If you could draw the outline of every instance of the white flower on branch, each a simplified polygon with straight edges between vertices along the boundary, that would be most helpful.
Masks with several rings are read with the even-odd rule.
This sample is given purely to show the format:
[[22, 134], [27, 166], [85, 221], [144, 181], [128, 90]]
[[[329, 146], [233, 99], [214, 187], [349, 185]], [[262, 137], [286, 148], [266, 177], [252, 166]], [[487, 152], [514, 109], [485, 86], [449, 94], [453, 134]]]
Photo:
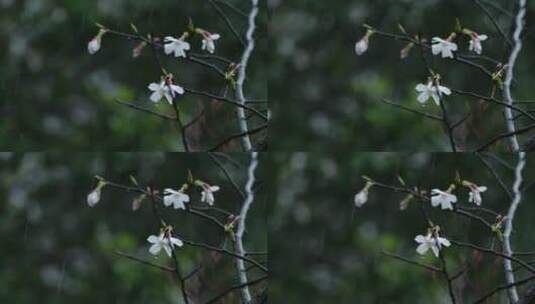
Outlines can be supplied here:
[[87, 196], [87, 203], [89, 207], [93, 207], [100, 201], [101, 197], [101, 193], [102, 189], [106, 184], [106, 182], [100, 179], [97, 185]]
[[213, 193], [219, 191], [221, 187], [217, 186], [211, 186], [205, 183], [200, 187], [202, 187], [201, 198], [201, 202], [205, 202], [211, 206], [215, 202], [215, 198]]
[[480, 54], [482, 53], [482, 46], [481, 42], [487, 40], [489, 36], [485, 35], [478, 35], [477, 33], [473, 32], [471, 36], [471, 39], [469, 43], [469, 49], [470, 51], [474, 51], [475, 53]]
[[171, 257], [173, 248], [176, 246], [178, 247], [182, 247], [183, 243], [180, 239], [172, 237], [171, 235], [167, 235], [163, 232], [158, 236], [152, 235], [147, 238], [147, 241], [152, 244], [148, 251], [153, 255], [158, 255], [163, 248], [169, 257]]
[[87, 202], [90, 207], [92, 207], [97, 204], [100, 200], [101, 194], [101, 189], [94, 189], [87, 197]]
[[88, 43], [88, 52], [92, 55], [99, 51], [101, 47], [101, 39], [96, 37], [95, 37]]
[[369, 41], [368, 37], [365, 36], [355, 44], [355, 51], [358, 56], [362, 55], [363, 54], [367, 51], [369, 45]]
[[365, 53], [368, 49], [369, 45], [369, 39], [374, 33], [375, 32], [371, 29], [368, 29], [366, 33], [360, 40], [356, 42], [355, 47], [355, 51], [358, 56], [360, 56]]
[[368, 198], [369, 189], [373, 186], [373, 182], [369, 181], [368, 181], [363, 189], [356, 194], [354, 198], [354, 202], [356, 207], [361, 207], [367, 202]]
[[175, 39], [174, 37], [168, 36], [164, 39], [166, 43], [164, 47], [164, 50], [167, 55], [174, 53], [175, 58], [176, 57], [182, 57], [186, 58], [186, 51], [190, 50], [190, 45], [188, 42], [184, 41], [184, 38]]
[[441, 237], [436, 232], [434, 237], [432, 233], [428, 233], [426, 236], [422, 235], [417, 235], [414, 240], [419, 244], [416, 250], [418, 254], [423, 255], [427, 253], [430, 248], [434, 254], [437, 258], [439, 256], [439, 252], [443, 246], [449, 247], [451, 245], [449, 240], [445, 238]]
[[354, 202], [356, 207], [360, 207], [366, 203], [368, 199], [368, 191], [361, 191], [355, 195]]
[[149, 90], [153, 91], [150, 97], [151, 101], [158, 103], [161, 99], [165, 97], [169, 104], [172, 104], [175, 94], [175, 93], [180, 95], [184, 94], [184, 90], [181, 86], [175, 85], [171, 82], [166, 84], [166, 81], [162, 81], [159, 83], [152, 83], [148, 85]]
[[463, 180], [462, 185], [470, 189], [469, 198], [469, 202], [475, 203], [476, 205], [480, 206], [482, 202], [482, 200], [481, 193], [486, 191], [488, 187], [484, 186], [479, 186], [474, 183], [468, 181], [464, 181]]
[[101, 42], [102, 38], [107, 31], [108, 30], [102, 29], [101, 29], [97, 35], [88, 43], [88, 52], [92, 55], [96, 53], [100, 50], [101, 46]]
[[450, 42], [452, 41], [442, 39], [438, 37], [433, 37], [432, 40], [432, 53], [435, 55], [441, 54], [442, 58], [454, 58], [453, 53], [455, 51], [457, 51], [458, 47], [456, 43]]
[[431, 199], [431, 203], [433, 207], [436, 207], [440, 205], [443, 210], [448, 209], [453, 210], [453, 206], [452, 204], [457, 202], [457, 198], [455, 195], [448, 192], [442, 191], [438, 189], [432, 189], [431, 191], [432, 195]]
[[202, 50], [206, 50], [210, 53], [214, 53], [215, 51], [215, 41], [221, 38], [219, 37], [222, 37], [218, 34], [213, 34], [203, 30], [202, 34], [203, 38], [202, 43]]
[[174, 209], [186, 209], [185, 204], [185, 203], [189, 203], [190, 199], [189, 195], [183, 192], [185, 190], [181, 189], [177, 191], [169, 188], [165, 188], [167, 189], [164, 189], [164, 198], [163, 202], [165, 206], [169, 206], [173, 205]]
[[469, 193], [469, 202], [472, 202], [479, 206], [480, 204], [481, 206], [482, 200], [481, 193], [486, 191], [488, 187], [482, 186], [481, 187], [477, 187], [470, 190], [472, 191]]
[[430, 80], [427, 84], [420, 83], [414, 88], [419, 94], [417, 98], [418, 102], [423, 104], [427, 102], [430, 97], [434, 100], [437, 105], [440, 105], [440, 99], [442, 94], [449, 95], [451, 94], [451, 90], [445, 86], [433, 84]]

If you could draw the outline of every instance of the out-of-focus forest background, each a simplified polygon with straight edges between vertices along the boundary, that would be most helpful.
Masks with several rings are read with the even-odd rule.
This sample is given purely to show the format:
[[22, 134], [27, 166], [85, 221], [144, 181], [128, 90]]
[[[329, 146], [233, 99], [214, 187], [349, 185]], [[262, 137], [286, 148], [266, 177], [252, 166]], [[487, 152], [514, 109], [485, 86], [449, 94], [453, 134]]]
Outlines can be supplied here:
[[[446, 36], [454, 29], [455, 18], [459, 18], [463, 26], [488, 35], [489, 39], [483, 43], [483, 54], [503, 62], [505, 51], [502, 40], [490, 20], [474, 1], [460, 0], [362, 0], [314, 1], [300, 0], [286, 1], [272, 0], [273, 15], [270, 24], [270, 38], [273, 51], [270, 57], [270, 93], [273, 104], [272, 146], [277, 150], [302, 150], [306, 146], [308, 151], [449, 151], [448, 141], [441, 124], [381, 103], [381, 98], [434, 114], [439, 114], [439, 109], [431, 103], [422, 108], [417, 101], [415, 87], [417, 83], [426, 82], [428, 75], [416, 47], [406, 60], [400, 60], [400, 50], [407, 44], [389, 39], [373, 36], [367, 53], [359, 57], [355, 53], [355, 42], [365, 34], [362, 24], [367, 23], [379, 29], [400, 34], [398, 23], [411, 33], [422, 33], [425, 37]], [[473, 113], [470, 124], [462, 127], [457, 135], [460, 144], [466, 141], [466, 149], [472, 149], [494, 136], [505, 131], [501, 107], [492, 106], [482, 113], [476, 100], [454, 95], [446, 99], [453, 121], [461, 120], [464, 114]], [[528, 26], [524, 39], [525, 43], [515, 70], [516, 80], [513, 84], [513, 96], [518, 100], [535, 100], [532, 89], [535, 45], [534, 26], [535, 3], [528, 1]], [[443, 79], [443, 83], [450, 87], [490, 95], [489, 80], [480, 71], [434, 56], [431, 62]], [[512, 12], [517, 1], [503, 0], [480, 0], [508, 35], [511, 30]], [[468, 54], [468, 41], [463, 37], [459, 45], [462, 54]], [[532, 132], [520, 138], [523, 143], [533, 136]], [[493, 71], [495, 65], [477, 59]], [[506, 147], [500, 146], [496, 150], [504, 151]], [[496, 4], [507, 11], [496, 9]], [[534, 106], [523, 105], [530, 110]]]
[[[87, 53], [87, 43], [98, 33], [96, 22], [123, 32], [132, 32], [130, 23], [134, 23], [142, 34], [151, 33], [155, 36], [181, 35], [191, 16], [196, 26], [221, 34], [215, 54], [237, 62], [240, 58], [243, 49], [224, 21], [207, 1], [141, 0], [56, 1], [52, 0], [1, 0], [0, 8], [0, 148], [7, 150], [34, 151], [38, 150], [123, 151], [183, 151], [180, 136], [173, 121], [163, 121], [157, 117], [145, 114], [116, 103], [117, 99], [173, 116], [172, 107], [163, 101], [154, 106], [149, 97], [148, 83], [159, 81], [161, 74], [148, 47], [138, 59], [132, 58], [132, 49], [138, 44], [109, 35], [104, 36], [101, 50], [92, 56]], [[239, 133], [233, 107], [204, 97], [189, 95], [181, 98], [180, 103], [185, 124], [204, 112], [202, 117], [189, 131], [191, 145], [198, 150], [210, 149], [228, 136]], [[167, 69], [174, 74], [177, 82], [185, 87], [222, 96], [226, 82], [209, 69], [169, 56], [162, 56], [162, 60]], [[266, 99], [267, 89], [265, 72], [266, 11], [263, 7], [258, 18], [257, 46], [250, 63], [245, 87], [246, 99]], [[245, 33], [248, 18], [219, 3], [219, 5], [239, 32]], [[251, 3], [235, 0], [225, 2], [248, 14]], [[198, 37], [190, 41], [193, 53], [202, 53]], [[224, 148], [231, 151], [241, 150], [238, 142]], [[253, 105], [265, 110], [265, 104]], [[253, 119], [253, 127], [257, 122]]]
[[[405, 195], [377, 188], [371, 188], [368, 202], [360, 209], [354, 210], [354, 195], [364, 187], [363, 174], [385, 184], [398, 185], [398, 174], [410, 185], [427, 189], [431, 187], [445, 189], [454, 178], [457, 170], [463, 178], [488, 187], [483, 195], [483, 206], [504, 214], [511, 201], [475, 154], [445, 154], [361, 153], [330, 154], [296, 153], [270, 153], [270, 166], [277, 169], [271, 171], [269, 179], [274, 181], [270, 189], [274, 203], [270, 217], [270, 254], [274, 280], [270, 280], [270, 298], [277, 303], [450, 303], [447, 286], [442, 278], [428, 271], [383, 255], [382, 249], [424, 263], [440, 265], [439, 260], [430, 255], [422, 257], [417, 254], [414, 236], [426, 233], [427, 226], [422, 217], [418, 202], [414, 200], [404, 212], [399, 211], [399, 204]], [[452, 247], [444, 250], [450, 271], [453, 275], [467, 265], [467, 272], [457, 279], [454, 285], [460, 292], [457, 303], [471, 303], [505, 281], [502, 260], [470, 250]], [[532, 203], [535, 196], [535, 162], [531, 154], [525, 171], [524, 198], [517, 212], [512, 240], [515, 251], [533, 251], [535, 242], [532, 226], [535, 207]], [[441, 226], [441, 233], [449, 239], [490, 247], [491, 232], [479, 223], [433, 208], [425, 206], [435, 224]], [[508, 167], [517, 164], [513, 156], [497, 155], [507, 163], [501, 164], [492, 157], [483, 156], [510, 187], [513, 173]], [[460, 206], [470, 207], [467, 190], [457, 192]], [[508, 303], [503, 293], [485, 303]], [[518, 289], [521, 295], [529, 288], [535, 286], [534, 282]], [[528, 276], [518, 271], [517, 278]], [[524, 257], [530, 262], [534, 257]], [[492, 215], [488, 220], [493, 223]]]
[[[159, 234], [148, 200], [136, 212], [132, 212], [132, 201], [138, 195], [104, 187], [101, 202], [91, 209], [86, 202], [86, 196], [96, 184], [93, 176], [97, 174], [111, 181], [131, 185], [129, 175], [135, 176], [140, 185], [153, 185], [160, 191], [168, 187], [177, 189], [186, 181], [188, 168], [199, 179], [221, 187], [216, 194], [215, 206], [238, 213], [242, 200], [223, 173], [207, 154], [119, 153], [76, 153], [27, 153], [23, 154], [1, 153], [0, 158], [0, 236], [2, 243], [0, 251], [0, 303], [179, 303], [180, 291], [173, 275], [114, 254], [118, 251], [162, 265], [173, 267], [172, 261], [162, 252], [156, 260], [148, 252], [150, 245], [146, 240], [150, 234]], [[187, 281], [188, 293], [202, 304], [238, 282], [233, 258], [186, 245], [177, 252], [183, 274], [188, 274], [202, 265]], [[180, 238], [221, 247], [224, 235], [220, 228], [205, 219], [162, 206], [161, 211]], [[259, 178], [256, 199], [248, 217], [248, 226], [244, 240], [247, 251], [267, 252], [267, 222], [262, 168], [257, 174]], [[216, 157], [234, 178], [238, 186], [243, 190], [249, 159], [247, 155], [222, 155]], [[238, 294], [233, 292], [218, 303], [238, 303]], [[267, 286], [265, 281], [252, 287], [253, 294], [257, 294]], [[192, 192], [192, 203], [201, 205], [195, 188]], [[249, 270], [250, 279], [255, 279], [259, 271]], [[257, 260], [267, 263], [265, 256], [255, 256]], [[208, 211], [224, 222], [219, 214]]]

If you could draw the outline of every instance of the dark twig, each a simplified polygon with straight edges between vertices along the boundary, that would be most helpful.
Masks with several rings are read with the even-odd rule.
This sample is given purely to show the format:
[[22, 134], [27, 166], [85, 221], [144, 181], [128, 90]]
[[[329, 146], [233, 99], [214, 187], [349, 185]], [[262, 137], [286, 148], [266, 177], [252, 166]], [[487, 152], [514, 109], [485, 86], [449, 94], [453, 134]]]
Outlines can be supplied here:
[[380, 99], [380, 101], [384, 103], [409, 112], [419, 115], [423, 116], [430, 119], [440, 121], [442, 122], [443, 120], [441, 117], [431, 114], [425, 112], [410, 108], [400, 104], [392, 102], [384, 98]]

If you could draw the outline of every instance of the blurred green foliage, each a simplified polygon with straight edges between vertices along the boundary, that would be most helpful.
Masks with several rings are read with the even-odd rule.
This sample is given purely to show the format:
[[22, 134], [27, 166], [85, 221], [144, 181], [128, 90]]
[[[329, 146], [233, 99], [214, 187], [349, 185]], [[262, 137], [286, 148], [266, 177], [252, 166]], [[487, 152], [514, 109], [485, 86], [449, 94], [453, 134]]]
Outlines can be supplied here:
[[[30, 151], [40, 150], [117, 151], [183, 151], [181, 140], [175, 124], [115, 103], [117, 99], [171, 115], [175, 112], [165, 101], [155, 105], [149, 100], [150, 92], [147, 88], [149, 83], [159, 81], [161, 73], [148, 47], [139, 58], [132, 58], [132, 50], [138, 43], [109, 35], [104, 36], [101, 50], [92, 56], [87, 53], [87, 43], [98, 33], [96, 22], [124, 32], [131, 32], [130, 23], [135, 24], [141, 33], [159, 37], [182, 34], [190, 16], [197, 26], [222, 34], [215, 53], [236, 62], [240, 59], [242, 47], [222, 19], [207, 1], [137, 0], [60, 1], [50, 0], [0, 0], [0, 117], [0, 147], [5, 150]], [[197, 151], [210, 148], [238, 130], [233, 108], [203, 97], [188, 95], [180, 100], [184, 123], [204, 113], [203, 119], [190, 129], [190, 143]], [[168, 56], [161, 56], [163, 63], [175, 76], [177, 82], [189, 88], [218, 95], [224, 95], [226, 82], [206, 68]], [[264, 66], [267, 14], [264, 8], [258, 17], [257, 48], [252, 57], [245, 89], [247, 99], [266, 99], [267, 90]], [[221, 5], [240, 33], [245, 33], [247, 18]], [[233, 0], [227, 2], [246, 12], [250, 9], [249, 3]], [[199, 38], [192, 41], [192, 52], [201, 53]], [[239, 150], [239, 145], [232, 145], [226, 150]]]
[[[21, 154], [3, 153], [0, 157], [0, 234], [2, 241], [0, 252], [0, 303], [181, 303], [178, 284], [173, 275], [119, 256], [115, 252], [120, 252], [173, 268], [173, 262], [163, 253], [156, 259], [148, 253], [147, 236], [160, 233], [147, 199], [137, 212], [132, 212], [132, 201], [137, 195], [106, 186], [103, 190], [101, 201], [92, 209], [86, 205], [86, 196], [96, 184], [94, 174], [112, 181], [131, 186], [129, 175], [135, 176], [140, 185], [152, 185], [161, 192], [166, 187], [179, 188], [186, 179], [189, 168], [197, 179], [221, 186], [221, 190], [216, 193], [216, 206], [237, 214], [241, 205], [241, 199], [223, 173], [210, 159], [207, 154], [123, 153], [29, 153]], [[188, 291], [195, 303], [204, 303], [224, 290], [238, 283], [233, 258], [186, 245], [176, 251], [184, 275], [200, 268], [187, 282]], [[175, 233], [184, 239], [221, 247], [226, 236], [220, 229], [204, 219], [162, 206], [161, 211], [168, 223], [174, 226]], [[248, 218], [248, 227], [244, 242], [248, 251], [267, 252], [267, 230], [263, 172], [258, 170], [260, 182], [255, 202]], [[216, 155], [243, 190], [249, 158], [245, 155]], [[232, 293], [220, 303], [237, 303], [237, 293]], [[263, 283], [253, 286], [253, 294], [257, 294], [267, 285]], [[263, 274], [251, 269], [248, 273], [252, 279]], [[192, 203], [200, 204], [196, 191], [192, 191]], [[223, 222], [227, 219], [217, 213], [209, 212]], [[259, 261], [266, 262], [266, 256], [255, 256]], [[232, 248], [228, 241], [225, 248]]]
[[[405, 43], [377, 36], [371, 36], [369, 50], [361, 57], [355, 55], [355, 43], [366, 33], [362, 25], [366, 23], [385, 31], [400, 34], [399, 23], [411, 34], [420, 34], [429, 39], [434, 36], [448, 36], [454, 28], [456, 17], [460, 20], [463, 26], [488, 35], [490, 40], [484, 42], [484, 54], [504, 62], [505, 49], [503, 42], [492, 23], [473, 1], [459, 0], [440, 1], [436, 0], [362, 0], [314, 1], [302, 0], [282, 1], [272, 0], [273, 15], [270, 24], [270, 39], [273, 50], [270, 57], [270, 95], [274, 101], [272, 106], [274, 121], [272, 129], [273, 150], [296, 151], [450, 151], [448, 141], [441, 124], [382, 103], [382, 98], [413, 108], [439, 115], [439, 109], [431, 103], [424, 108], [417, 102], [414, 88], [417, 83], [426, 82], [428, 74], [416, 47], [407, 59], [400, 60], [400, 52]], [[469, 112], [475, 117], [457, 133], [459, 145], [467, 149], [473, 149], [496, 135], [505, 131], [501, 107], [492, 106], [481, 114], [476, 100], [460, 96], [447, 97], [447, 105], [453, 115], [451, 121], [458, 121]], [[490, 95], [490, 83], [488, 78], [478, 70], [436, 57], [430, 58], [434, 70], [442, 75], [443, 83], [453, 88]], [[534, 28], [528, 24], [524, 46], [515, 71], [516, 80], [513, 86], [514, 97], [519, 100], [533, 100], [531, 85], [535, 79], [530, 71], [534, 64]], [[493, 1], [483, 0], [506, 34], [511, 30], [511, 16], [494, 8], [491, 4], [497, 4], [512, 12], [516, 2], [507, 0]], [[461, 53], [468, 54], [468, 40], [463, 36], [459, 43]], [[535, 3], [529, 2], [528, 21], [534, 16]], [[493, 70], [496, 65], [480, 60], [475, 60]], [[523, 141], [532, 136], [532, 132], [522, 137]], [[518, 125], [524, 125], [525, 121], [518, 121]]]
[[[442, 277], [426, 270], [383, 255], [383, 251], [440, 267], [440, 261], [431, 255], [418, 256], [414, 236], [426, 233], [427, 225], [421, 214], [421, 207], [428, 212], [433, 222], [441, 227], [441, 234], [452, 240], [472, 243], [481, 246], [499, 248], [498, 244], [491, 242], [493, 233], [476, 221], [448, 213], [413, 200], [406, 211], [399, 211], [399, 204], [405, 195], [376, 187], [370, 189], [369, 200], [362, 208], [354, 209], [353, 197], [365, 184], [361, 176], [366, 175], [379, 182], [399, 186], [398, 175], [409, 185], [425, 189], [436, 188], [445, 189], [454, 180], [457, 170], [464, 179], [489, 187], [483, 195], [483, 206], [505, 215], [510, 201], [494, 177], [474, 154], [376, 153], [354, 153], [339, 154], [291, 153], [271, 153], [267, 164], [274, 169], [270, 171], [269, 179], [275, 181], [269, 189], [274, 202], [270, 214], [270, 256], [274, 280], [270, 281], [270, 299], [277, 303], [449, 303], [447, 286]], [[458, 302], [470, 303], [504, 282], [502, 259], [453, 246], [444, 250], [450, 273], [454, 274], [464, 269], [467, 271], [454, 282], [459, 294]], [[535, 240], [531, 227], [535, 207], [531, 202], [535, 196], [535, 164], [530, 157], [525, 171], [524, 196], [515, 220], [512, 244], [516, 251], [532, 251]], [[484, 157], [492, 166], [508, 186], [512, 186], [513, 172], [490, 157]], [[467, 189], [457, 191], [460, 205], [469, 207]], [[502, 292], [487, 303], [505, 303], [505, 296]], [[508, 155], [498, 155], [512, 165], [516, 165], [516, 159]], [[493, 224], [494, 217], [478, 213]], [[517, 279], [528, 275], [522, 271], [516, 271]], [[528, 288], [529, 284], [520, 288], [520, 295]]]

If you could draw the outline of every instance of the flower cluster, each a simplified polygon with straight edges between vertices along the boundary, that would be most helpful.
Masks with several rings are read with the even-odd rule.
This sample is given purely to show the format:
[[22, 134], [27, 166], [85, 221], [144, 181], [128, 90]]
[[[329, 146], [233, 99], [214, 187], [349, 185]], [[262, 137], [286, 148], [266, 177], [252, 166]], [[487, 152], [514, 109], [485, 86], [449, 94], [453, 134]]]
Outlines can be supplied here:
[[[454, 54], [452, 54], [458, 50], [458, 45], [453, 41], [457, 35], [453, 32], [447, 39], [443, 39], [439, 37], [433, 37], [431, 47], [433, 55], [438, 55], [440, 54], [442, 58], [454, 58]], [[467, 29], [463, 29], [462, 33], [466, 35], [470, 38], [468, 50], [477, 53], [475, 54], [481, 55], [483, 51], [482, 41], [488, 40], [488, 35], [481, 35], [471, 30]]]
[[[194, 180], [190, 172], [188, 180], [181, 188], [177, 190], [170, 188], [165, 188], [163, 192], [163, 205], [168, 207], [172, 205], [174, 209], [182, 209], [186, 210], [186, 204], [190, 202], [190, 196], [186, 193], [190, 186], [194, 186], [200, 189], [201, 202], [206, 203], [211, 206], [213, 206], [215, 199], [214, 193], [220, 190], [220, 186], [212, 185], [200, 180]], [[172, 236], [173, 229], [170, 225], [161, 230], [160, 235], [150, 235], [147, 240], [151, 245], [149, 252], [154, 255], [158, 255], [163, 248], [169, 257], [175, 247], [183, 247], [183, 241], [178, 238]], [[100, 201], [102, 189], [109, 183], [101, 177], [97, 176], [98, 184], [87, 196], [87, 204], [91, 207], [93, 207]], [[135, 199], [133, 203], [133, 211], [139, 209], [141, 203], [149, 194], [143, 191], [142, 194]], [[135, 179], [131, 176], [133, 184], [138, 185]], [[233, 227], [235, 220], [228, 224]]]
[[[165, 36], [163, 46], [164, 54], [171, 55], [177, 58], [187, 58], [187, 52], [191, 50], [191, 45], [186, 39], [192, 35], [198, 35], [202, 37], [201, 49], [211, 54], [215, 53], [216, 47], [215, 42], [221, 38], [221, 35], [217, 33], [212, 33], [200, 28], [196, 28], [190, 23], [188, 30], [179, 37], [171, 36]], [[184, 94], [184, 90], [181, 86], [174, 84], [172, 75], [164, 71], [165, 74], [160, 82], [156, 82], [148, 84], [148, 88], [152, 93], [149, 100], [156, 103], [165, 98], [171, 105], [176, 96]], [[100, 24], [96, 24], [100, 29], [98, 34], [89, 42], [87, 47], [88, 51], [92, 56], [100, 50], [103, 36], [110, 31]], [[146, 38], [141, 36], [136, 36], [142, 43], [134, 49], [134, 57], [138, 57], [142, 49], [148, 44], [154, 45], [160, 48], [159, 39], [150, 37]], [[137, 33], [137, 28], [133, 26], [134, 31]]]
[[[431, 204], [434, 208], [440, 206], [444, 210], [448, 209], [453, 211], [453, 204], [457, 203], [457, 196], [452, 193], [456, 187], [455, 185], [451, 185], [448, 190], [444, 191], [435, 188], [431, 190]], [[485, 186], [479, 186], [472, 182], [464, 180], [460, 184], [470, 190], [469, 195], [468, 202], [473, 203], [479, 206], [481, 205], [482, 201], [481, 193], [485, 192], [488, 188]]]
[[[174, 246], [182, 247], [183, 243], [180, 239], [171, 236], [172, 227], [168, 226], [165, 230], [161, 232], [159, 236], [152, 235], [148, 237], [147, 241], [153, 244], [148, 251], [153, 255], [157, 255], [161, 251], [162, 247], [170, 257]], [[190, 197], [186, 192], [190, 186], [190, 183], [186, 183], [178, 190], [176, 190], [169, 188], [164, 189], [163, 205], [168, 206], [173, 206], [174, 209], [186, 209], [186, 203], [190, 203]], [[201, 202], [206, 203], [212, 207], [215, 201], [214, 192], [220, 191], [220, 187], [216, 185], [210, 185], [207, 183], [196, 179], [192, 184], [200, 188], [201, 192]], [[189, 180], [192, 180], [191, 175]]]
[[[185, 183], [179, 190], [176, 190], [169, 188], [164, 189], [164, 195], [163, 202], [165, 206], [172, 206], [176, 209], [186, 209], [185, 204], [190, 202], [190, 196], [185, 192], [189, 189], [189, 184]], [[215, 185], [210, 185], [202, 181], [196, 180], [193, 184], [201, 189], [201, 202], [206, 203], [211, 206], [214, 204], [215, 200], [214, 193], [220, 190], [220, 187]]]
[[[437, 81], [429, 80], [427, 84], [419, 83], [415, 89], [419, 94], [417, 100], [424, 105], [430, 97], [434, 100], [437, 105], [440, 105], [440, 99], [442, 98], [442, 94], [449, 95], [451, 94], [451, 90], [445, 86], [441, 86]], [[437, 37], [432, 37], [431, 50], [433, 55], [441, 55], [442, 58], [454, 58], [454, 54], [458, 49], [458, 45], [453, 41], [457, 35], [453, 32], [448, 38], [444, 39]], [[478, 54], [482, 54], [482, 41], [484, 41], [488, 38], [487, 35], [480, 35], [475, 32], [465, 28], [462, 32], [470, 37], [469, 46], [469, 50]], [[437, 79], [436, 74], [433, 78]]]
[[[473, 182], [466, 180], [462, 180], [458, 172], [454, 183], [446, 190], [441, 190], [437, 188], [431, 189], [431, 193], [430, 202], [433, 207], [439, 207], [443, 210], [454, 210], [454, 206], [458, 201], [458, 197], [453, 193], [459, 185], [469, 190], [468, 197], [468, 202], [473, 203], [479, 206], [482, 204], [482, 193], [487, 190], [487, 186], [480, 186]], [[428, 219], [429, 223], [431, 227], [425, 235], [417, 235], [414, 240], [419, 244], [416, 250], [421, 256], [431, 250], [436, 257], [439, 257], [440, 250], [444, 247], [450, 247], [450, 241], [439, 235], [440, 227], [435, 225]], [[367, 202], [369, 194], [369, 190], [378, 183], [365, 176], [366, 184], [354, 197], [354, 203], [356, 207], [361, 207]], [[405, 210], [408, 206], [409, 202], [416, 197], [424, 198], [425, 192], [421, 191], [417, 188], [412, 189], [404, 191], [406, 195], [400, 203], [400, 210]], [[501, 224], [503, 220], [501, 216], [493, 227], [493, 231], [500, 235]], [[400, 188], [383, 185], [380, 187], [390, 188], [395, 191], [400, 191]], [[403, 186], [407, 186], [404, 181], [399, 175], [398, 180]]]

